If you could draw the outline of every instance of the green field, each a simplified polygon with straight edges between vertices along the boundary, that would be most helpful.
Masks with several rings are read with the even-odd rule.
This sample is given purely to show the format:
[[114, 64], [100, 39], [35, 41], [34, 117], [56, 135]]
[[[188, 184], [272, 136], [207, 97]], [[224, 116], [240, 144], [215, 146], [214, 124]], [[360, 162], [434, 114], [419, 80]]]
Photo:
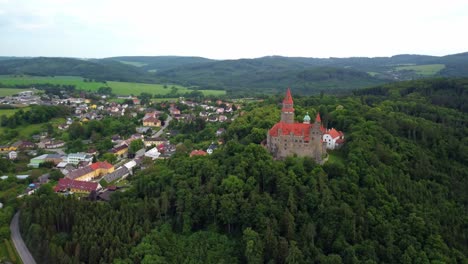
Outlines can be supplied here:
[[395, 67], [395, 70], [399, 71], [406, 70], [411, 70], [415, 72], [417, 74], [425, 76], [429, 76], [434, 75], [441, 71], [441, 70], [445, 68], [445, 64], [428, 64], [424, 65], [419, 65], [405, 66], [401, 66]]
[[9, 96], [16, 94], [20, 92], [25, 91], [25, 89], [6, 88], [0, 88], [0, 97]]
[[[26, 138], [31, 136], [36, 133], [44, 130], [43, 127], [46, 123], [41, 123], [39, 124], [33, 124], [22, 126], [15, 128], [19, 133], [18, 137], [21, 138]], [[62, 118], [55, 118], [47, 122], [52, 124], [55, 129], [59, 124], [60, 124], [64, 123], [66, 119]], [[4, 133], [5, 127], [0, 127], [0, 134]]]
[[177, 85], [168, 85], [165, 89], [163, 84], [150, 84], [142, 83], [120, 82], [108, 81], [108, 86], [112, 88], [112, 93], [119, 95], [128, 95], [132, 94], [134, 95], [138, 95], [144, 92], [152, 94], [159, 94], [164, 95], [170, 93], [172, 87], [177, 87], [178, 91], [183, 93], [191, 91], [185, 87]]
[[12, 116], [13, 114], [21, 109], [24, 111], [28, 111], [30, 108], [31, 107], [24, 107], [24, 108], [8, 109], [0, 109], [0, 116], [5, 115], [8, 117]]
[[[45, 83], [64, 85], [75, 85], [75, 88], [90, 91], [96, 91], [101, 87], [107, 86], [112, 88], [112, 93], [119, 95], [138, 95], [144, 92], [152, 94], [157, 94], [164, 95], [170, 93], [172, 87], [176, 87], [179, 93], [184, 93], [192, 91], [191, 89], [178, 85], [168, 85], [165, 89], [163, 84], [150, 84], [142, 83], [120, 82], [109, 81], [105, 83], [97, 82], [85, 82], [83, 78], [79, 77], [67, 76], [45, 77], [27, 76], [20, 76], [4, 75], [0, 77], [0, 85], [4, 83], [4, 86], [21, 85], [46, 84]], [[223, 90], [199, 90], [206, 95], [224, 95], [227, 93]], [[14, 88], [9, 90], [15, 90]]]
[[101, 82], [85, 82], [84, 78], [80, 77], [68, 76], [42, 77], [36, 76], [24, 76], [2, 75], [0, 78], [0, 84], [4, 84], [5, 86], [18, 85], [23, 85], [44, 84], [48, 83], [58, 85], [75, 85], [77, 89], [90, 90], [96, 90], [100, 87], [106, 86], [106, 84]]

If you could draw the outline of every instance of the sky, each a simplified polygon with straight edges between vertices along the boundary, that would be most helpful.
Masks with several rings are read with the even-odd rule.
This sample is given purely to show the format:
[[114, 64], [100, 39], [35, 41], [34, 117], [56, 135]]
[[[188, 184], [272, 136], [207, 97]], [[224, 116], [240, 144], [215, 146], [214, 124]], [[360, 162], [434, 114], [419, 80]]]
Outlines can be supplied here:
[[61, 57], [98, 58], [117, 56], [160, 56], [164, 55], [197, 56], [218, 59], [252, 58], [273, 55], [328, 58], [333, 57], [369, 57], [390, 56], [398, 54], [420, 54], [440, 56], [468, 51], [468, 0], [446, 0], [442, 1], [424, 0], [280, 0], [236, 0], [232, 1], [214, 0], [133, 0], [129, 1], [111, 0], [0, 0], [0, 56], [38, 56]]

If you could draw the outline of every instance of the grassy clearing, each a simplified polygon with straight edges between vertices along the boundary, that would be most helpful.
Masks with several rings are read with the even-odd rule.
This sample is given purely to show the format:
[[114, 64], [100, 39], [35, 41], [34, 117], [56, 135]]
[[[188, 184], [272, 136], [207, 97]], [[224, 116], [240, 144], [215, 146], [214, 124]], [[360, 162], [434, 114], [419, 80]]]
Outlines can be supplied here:
[[201, 92], [206, 96], [209, 95], [218, 96], [227, 94], [226, 93], [226, 91], [224, 90], [198, 90]]
[[0, 88], [0, 97], [9, 96], [16, 94], [20, 92], [25, 91], [24, 89], [7, 88]]
[[124, 64], [131, 65], [137, 67], [141, 67], [146, 65], [148, 64], [140, 62], [128, 61], [118, 61]]
[[399, 71], [406, 70], [411, 70], [416, 72], [414, 73], [425, 76], [429, 76], [434, 75], [439, 72], [446, 67], [445, 66], [444, 64], [427, 64], [425, 65], [421, 65], [405, 66], [401, 66], [395, 67], [395, 70]]
[[180, 98], [154, 98], [152, 99], [151, 100], [151, 101], [157, 103], [164, 102], [168, 101], [166, 102], [175, 102]]
[[367, 72], [369, 75], [373, 77], [379, 74], [378, 72]]
[[29, 111], [30, 109], [30, 107], [22, 107], [24, 108], [8, 109], [0, 109], [0, 116], [5, 115], [8, 117], [12, 116], [15, 113], [21, 109], [24, 111]]
[[[17, 136], [20, 138], [27, 138], [38, 132], [38, 131], [42, 131], [45, 124], [50, 123], [55, 127], [65, 122], [65, 118], [55, 118], [46, 123], [34, 124], [33, 124], [22, 126], [20, 126], [14, 129], [18, 131], [19, 135]], [[4, 133], [7, 128], [3, 127], [0, 127], [0, 134]]]
[[0, 84], [3, 84], [7, 86], [16, 85], [23, 85], [44, 84], [48, 83], [58, 85], [75, 85], [76, 89], [91, 90], [96, 90], [100, 87], [107, 86], [105, 83], [99, 82], [84, 82], [84, 78], [81, 77], [69, 76], [41, 77], [37, 76], [22, 76], [6, 75], [2, 75], [0, 78]]

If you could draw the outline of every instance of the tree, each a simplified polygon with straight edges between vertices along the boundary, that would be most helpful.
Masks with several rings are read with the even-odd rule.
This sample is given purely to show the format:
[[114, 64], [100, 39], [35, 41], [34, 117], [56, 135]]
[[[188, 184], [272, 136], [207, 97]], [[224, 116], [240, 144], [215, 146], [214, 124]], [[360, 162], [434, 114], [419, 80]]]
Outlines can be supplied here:
[[134, 140], [130, 143], [129, 150], [129, 154], [134, 154], [139, 150], [143, 148], [144, 148], [144, 144], [142, 140], [140, 139], [136, 139], [138, 140]]
[[117, 157], [112, 153], [104, 153], [100, 159], [102, 161], [106, 161], [112, 164], [116, 162], [117, 161]]

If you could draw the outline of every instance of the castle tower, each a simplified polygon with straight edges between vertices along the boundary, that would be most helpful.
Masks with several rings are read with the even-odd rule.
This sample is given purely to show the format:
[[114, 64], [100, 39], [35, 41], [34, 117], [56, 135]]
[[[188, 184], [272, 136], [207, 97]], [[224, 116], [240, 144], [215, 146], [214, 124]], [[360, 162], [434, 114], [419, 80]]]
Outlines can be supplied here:
[[292, 124], [294, 123], [294, 114], [293, 101], [289, 87], [286, 92], [286, 95], [284, 99], [283, 98], [283, 103], [281, 117], [281, 122]]

